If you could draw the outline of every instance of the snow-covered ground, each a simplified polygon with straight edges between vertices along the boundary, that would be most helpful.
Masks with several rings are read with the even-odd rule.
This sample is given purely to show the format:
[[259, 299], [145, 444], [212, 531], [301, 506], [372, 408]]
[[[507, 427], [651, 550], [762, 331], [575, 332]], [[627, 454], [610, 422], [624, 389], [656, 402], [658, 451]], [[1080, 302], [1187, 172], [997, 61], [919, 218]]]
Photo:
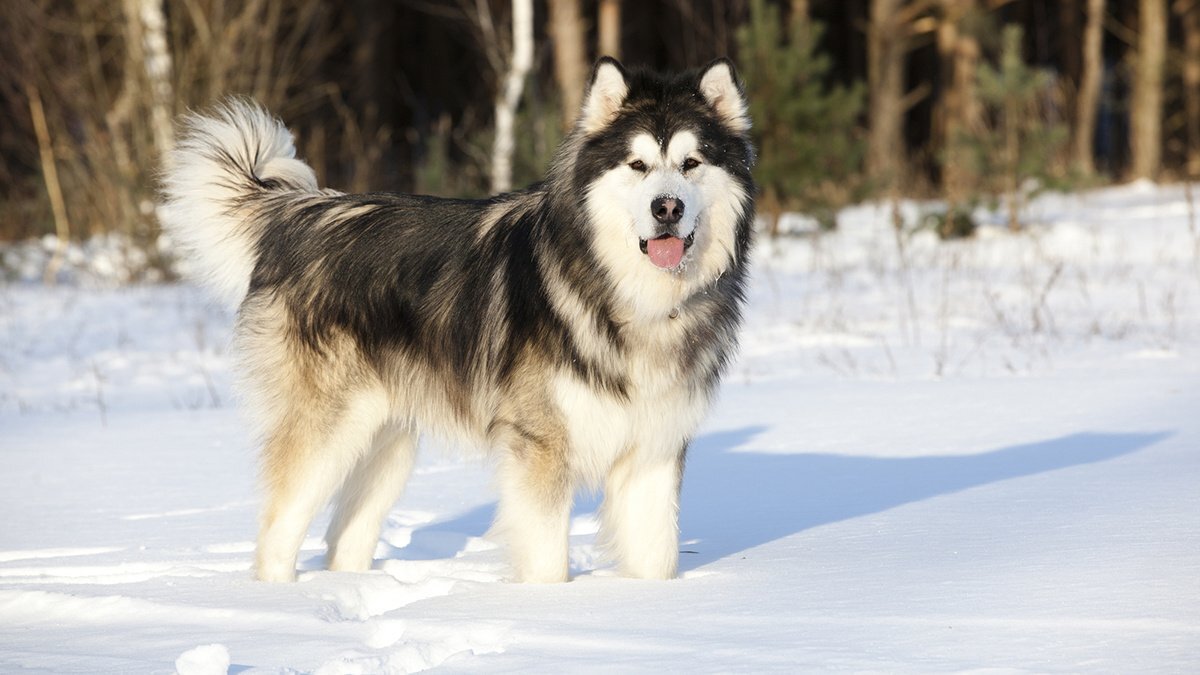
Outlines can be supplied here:
[[[1200, 660], [1200, 221], [1184, 188], [1135, 185], [1036, 201], [1030, 231], [1016, 236], [989, 226], [975, 241], [939, 243], [926, 233], [895, 239], [890, 204], [846, 210], [838, 234], [760, 245], [742, 353], [689, 457], [682, 504], [681, 577], [665, 583], [621, 579], [593, 551], [595, 497], [580, 497], [572, 527], [573, 582], [552, 587], [507, 584], [503, 552], [482, 538], [496, 504], [487, 467], [431, 446], [386, 525], [373, 573], [355, 575], [320, 571], [322, 522], [315, 524], [301, 557], [306, 571], [295, 585], [256, 584], [249, 575], [256, 519], [255, 448], [230, 396], [229, 313], [189, 286], [104, 287], [104, 273], [52, 288], [21, 281], [0, 288], [0, 672], [96, 673], [409, 672], [435, 666], [452, 671], [1195, 672]], [[898, 214], [915, 223], [920, 207], [905, 203]]]

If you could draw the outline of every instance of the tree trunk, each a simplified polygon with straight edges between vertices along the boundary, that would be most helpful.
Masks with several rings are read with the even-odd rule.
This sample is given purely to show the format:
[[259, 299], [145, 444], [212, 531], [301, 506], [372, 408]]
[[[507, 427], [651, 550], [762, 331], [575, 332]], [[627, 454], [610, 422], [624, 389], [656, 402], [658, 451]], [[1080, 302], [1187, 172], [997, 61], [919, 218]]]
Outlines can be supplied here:
[[1181, 16], [1184, 42], [1184, 54], [1182, 71], [1187, 149], [1187, 175], [1191, 180], [1200, 175], [1200, 0], [1176, 0], [1175, 11]]
[[875, 0], [871, 5], [867, 47], [868, 51], [869, 127], [867, 163], [868, 174], [882, 186], [893, 186], [898, 178], [904, 152], [903, 135], [903, 117], [904, 71], [906, 48], [896, 17], [903, 0]]
[[30, 82], [26, 82], [26, 92], [29, 102], [30, 112], [36, 136], [43, 177], [56, 226], [56, 247], [52, 257], [43, 273], [43, 282], [50, 286], [55, 283], [70, 236], [71, 229], [62, 189], [58, 177], [52, 142], [40, 94], [36, 87]]
[[1167, 23], [1166, 0], [1139, 0], [1139, 34], [1131, 97], [1130, 139], [1132, 163], [1131, 174], [1133, 179], [1152, 179], [1156, 177], [1161, 166], [1164, 68], [1167, 42]]
[[145, 76], [149, 92], [148, 102], [150, 115], [150, 126], [154, 139], [155, 151], [160, 154], [172, 150], [174, 139], [171, 106], [172, 98], [171, 75], [172, 63], [166, 35], [166, 20], [161, 0], [124, 0], [123, 9], [125, 17], [127, 49], [139, 61]]
[[621, 59], [621, 0], [600, 0], [598, 10], [598, 56], [609, 56], [616, 59]]
[[944, 16], [937, 30], [937, 44], [941, 66], [943, 92], [939, 105], [939, 147], [942, 153], [942, 187], [950, 211], [964, 203], [977, 184], [967, 150], [964, 146], [964, 137], [976, 130], [981, 116], [976, 93], [975, 77], [980, 55], [980, 47], [977, 39], [963, 30], [964, 18], [976, 9], [976, 0], [944, 0]]
[[1093, 149], [1103, 67], [1102, 51], [1103, 24], [1105, 8], [1105, 0], [1087, 0], [1086, 19], [1082, 49], [1082, 68], [1079, 87], [1076, 98], [1075, 119], [1072, 142], [1072, 152], [1075, 165], [1082, 174], [1090, 175], [1095, 172]]
[[[1057, 39], [1058, 47], [1056, 51], [1058, 76], [1064, 80], [1078, 83], [1081, 80], [1084, 56], [1082, 46], [1085, 40], [1085, 24], [1091, 0], [1062, 0], [1058, 3], [1058, 18]], [[1037, 33], [1046, 30], [1037, 26], [1035, 21], [1023, 24], [1027, 35], [1032, 36], [1036, 44], [1044, 38]], [[1078, 92], [1063, 91], [1064, 97], [1071, 110], [1074, 110], [1074, 97]]]
[[580, 9], [580, 0], [552, 0], [548, 3], [549, 15], [549, 32], [554, 45], [555, 73], [561, 96], [561, 126], [565, 130], [572, 126], [580, 110], [587, 74], [585, 39], [585, 28]]
[[492, 193], [508, 192], [512, 187], [512, 162], [515, 146], [514, 133], [515, 113], [521, 99], [527, 74], [532, 67], [533, 57], [533, 9], [532, 0], [512, 0], [512, 25], [513, 29], [511, 57], [501, 90], [498, 94], [495, 103], [495, 134], [492, 157]]

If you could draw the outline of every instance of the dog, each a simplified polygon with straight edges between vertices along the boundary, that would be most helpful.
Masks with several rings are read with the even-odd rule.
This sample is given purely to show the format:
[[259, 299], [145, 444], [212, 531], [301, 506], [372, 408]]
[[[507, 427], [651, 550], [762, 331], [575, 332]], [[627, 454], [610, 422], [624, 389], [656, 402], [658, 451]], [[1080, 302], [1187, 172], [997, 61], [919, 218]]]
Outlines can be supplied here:
[[419, 432], [489, 451], [496, 463], [500, 498], [492, 531], [507, 544], [515, 581], [559, 582], [568, 580], [568, 522], [576, 490], [603, 490], [599, 541], [629, 577], [664, 579], [677, 574], [679, 495], [688, 441], [703, 419], [736, 348], [754, 219], [754, 157], [746, 99], [732, 62], [724, 59], [687, 73], [659, 74], [603, 58], [593, 67], [582, 108], [541, 183], [479, 201], [393, 194], [347, 194], [318, 187], [313, 170], [297, 157], [285, 125], [251, 100], [229, 98], [206, 113], [184, 116], [176, 146], [164, 162], [160, 216], [164, 230], [208, 286], [239, 307], [234, 331], [240, 392], [262, 436], [263, 503], [254, 572], [263, 581], [294, 581], [298, 551], [312, 519], [333, 498], [334, 510], [326, 538], [329, 570], [369, 570], [383, 521], [412, 471]]

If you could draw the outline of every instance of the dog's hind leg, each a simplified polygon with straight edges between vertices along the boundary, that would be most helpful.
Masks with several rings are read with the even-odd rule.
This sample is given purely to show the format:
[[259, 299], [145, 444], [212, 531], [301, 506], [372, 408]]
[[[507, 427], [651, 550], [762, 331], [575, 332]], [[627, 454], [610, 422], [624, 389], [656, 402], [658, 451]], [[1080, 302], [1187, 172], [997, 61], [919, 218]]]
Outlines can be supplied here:
[[364, 571], [370, 568], [383, 519], [402, 491], [410, 475], [416, 454], [417, 436], [409, 427], [396, 424], [387, 424], [378, 432], [369, 453], [364, 456], [350, 473], [340, 493], [334, 515], [326, 535], [328, 546], [327, 560], [329, 569], [340, 571]]
[[601, 539], [604, 546], [618, 561], [621, 572], [629, 577], [665, 579], [675, 577], [679, 554], [678, 535], [679, 494], [685, 453], [681, 450], [677, 456], [640, 456], [635, 452], [628, 453], [611, 468], [606, 481], [605, 496], [601, 511]]
[[387, 404], [382, 392], [365, 392], [349, 398], [326, 416], [311, 409], [298, 408], [280, 417], [264, 449], [264, 475], [266, 490], [256, 556], [256, 576], [263, 581], [294, 581], [297, 555], [311, 521], [365, 453], [387, 415]]

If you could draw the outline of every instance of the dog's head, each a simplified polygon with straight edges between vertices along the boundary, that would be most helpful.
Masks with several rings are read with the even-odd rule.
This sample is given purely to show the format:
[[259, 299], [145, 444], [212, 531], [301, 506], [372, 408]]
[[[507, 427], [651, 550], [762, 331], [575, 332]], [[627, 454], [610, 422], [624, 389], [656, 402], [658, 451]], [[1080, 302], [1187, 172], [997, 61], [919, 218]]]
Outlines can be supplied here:
[[657, 277], [691, 286], [713, 279], [744, 259], [753, 213], [751, 168], [755, 157], [748, 136], [750, 126], [745, 99], [732, 64], [723, 58], [699, 70], [676, 75], [662, 75], [646, 71], [627, 71], [616, 61], [605, 57], [595, 65], [575, 132], [579, 142], [574, 160], [574, 187], [585, 195], [586, 207], [601, 260], [622, 278], [654, 284]]

